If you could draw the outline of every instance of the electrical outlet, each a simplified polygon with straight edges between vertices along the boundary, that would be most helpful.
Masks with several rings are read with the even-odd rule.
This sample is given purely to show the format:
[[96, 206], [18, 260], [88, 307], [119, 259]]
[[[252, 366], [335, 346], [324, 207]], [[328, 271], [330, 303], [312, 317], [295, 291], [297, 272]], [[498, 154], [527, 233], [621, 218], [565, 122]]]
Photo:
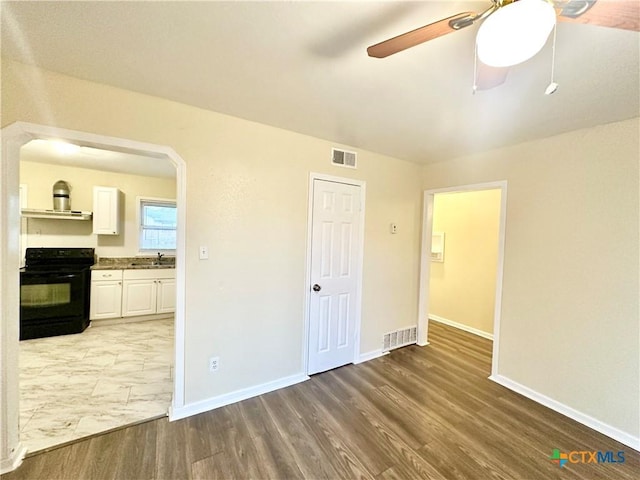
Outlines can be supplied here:
[[209, 360], [209, 371], [211, 372], [215, 372], [218, 370], [219, 366], [219, 357], [210, 357]]

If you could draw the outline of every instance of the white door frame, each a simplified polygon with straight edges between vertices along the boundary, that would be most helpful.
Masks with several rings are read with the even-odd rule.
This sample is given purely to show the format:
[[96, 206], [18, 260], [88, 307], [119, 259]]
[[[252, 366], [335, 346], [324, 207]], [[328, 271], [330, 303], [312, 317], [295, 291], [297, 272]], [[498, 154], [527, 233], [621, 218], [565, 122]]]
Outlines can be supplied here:
[[168, 413], [184, 406], [185, 314], [186, 163], [171, 147], [23, 122], [16, 122], [2, 129], [2, 158], [0, 164], [0, 266], [0, 380], [0, 472], [11, 471], [21, 464], [25, 451], [19, 440], [19, 339], [19, 255], [18, 234], [20, 226], [19, 203], [19, 166], [21, 146], [34, 139], [55, 139], [97, 148], [149, 156], [168, 160], [176, 167], [177, 235], [176, 263], [175, 362], [173, 402]]
[[364, 251], [365, 200], [366, 196], [366, 182], [352, 179], [311, 172], [309, 177], [308, 200], [307, 237], [306, 269], [304, 289], [305, 299], [303, 348], [302, 349], [304, 372], [308, 374], [308, 365], [310, 318], [311, 286], [311, 254], [313, 210], [313, 188], [314, 180], [320, 180], [356, 186], [360, 187], [360, 201], [361, 209], [359, 254], [356, 259], [356, 276], [357, 284], [355, 312], [355, 334], [354, 357], [353, 362], [357, 363], [360, 356], [360, 341], [362, 306], [362, 294]]
[[420, 276], [419, 289], [418, 326], [418, 345], [428, 345], [429, 282], [430, 278], [430, 258], [433, 224], [434, 195], [441, 193], [458, 193], [497, 189], [501, 190], [497, 269], [495, 295], [493, 335], [492, 376], [497, 375], [499, 350], [502, 293], [506, 222], [507, 192], [507, 181], [498, 181], [485, 183], [457, 186], [424, 191], [423, 225], [422, 230]]

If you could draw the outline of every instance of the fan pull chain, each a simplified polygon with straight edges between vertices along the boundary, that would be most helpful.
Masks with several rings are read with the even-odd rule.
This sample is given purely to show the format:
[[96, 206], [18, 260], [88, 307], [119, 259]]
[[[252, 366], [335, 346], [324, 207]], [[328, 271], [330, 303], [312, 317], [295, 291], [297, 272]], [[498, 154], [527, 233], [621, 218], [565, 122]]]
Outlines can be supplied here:
[[556, 45], [556, 41], [557, 23], [554, 27], [553, 32], [552, 53], [551, 76], [551, 81], [545, 91], [545, 95], [550, 95], [554, 93], [558, 88], [558, 84], [554, 82], [555, 64]]

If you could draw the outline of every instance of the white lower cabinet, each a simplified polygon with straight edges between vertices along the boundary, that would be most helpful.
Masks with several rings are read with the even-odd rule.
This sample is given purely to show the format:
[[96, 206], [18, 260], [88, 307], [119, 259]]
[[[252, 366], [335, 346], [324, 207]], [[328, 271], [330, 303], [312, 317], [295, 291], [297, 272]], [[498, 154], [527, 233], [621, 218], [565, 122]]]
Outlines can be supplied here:
[[157, 285], [156, 280], [124, 280], [122, 300], [122, 317], [130, 316], [147, 315], [156, 313], [156, 307]]
[[156, 307], [157, 313], [170, 313], [175, 312], [176, 294], [176, 285], [175, 278], [159, 278], [157, 286], [157, 296]]
[[123, 278], [122, 311], [122, 317], [145, 315], [160, 313], [170, 313], [175, 311], [175, 269], [142, 269], [140, 270], [125, 270]]
[[90, 319], [95, 320], [111, 318], [140, 316], [165, 313], [171, 313], [175, 311], [175, 269], [160, 269], [110, 270], [92, 270]]
[[116, 318], [121, 316], [122, 295], [122, 270], [93, 270], [91, 274], [90, 313], [90, 320], [95, 320], [111, 318]]

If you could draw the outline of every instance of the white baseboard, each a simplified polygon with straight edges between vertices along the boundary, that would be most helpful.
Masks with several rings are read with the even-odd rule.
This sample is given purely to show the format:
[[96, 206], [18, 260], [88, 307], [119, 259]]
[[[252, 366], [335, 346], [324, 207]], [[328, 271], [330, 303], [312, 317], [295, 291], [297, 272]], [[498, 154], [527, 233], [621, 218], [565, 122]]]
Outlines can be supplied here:
[[173, 312], [168, 314], [156, 314], [140, 316], [124, 317], [120, 317], [109, 319], [97, 319], [91, 320], [91, 327], [107, 326], [123, 324], [135, 323], [158, 320], [170, 319], [174, 317]]
[[388, 354], [390, 352], [383, 352], [382, 349], [377, 349], [379, 350], [376, 350], [360, 354], [357, 360], [354, 361], [354, 364], [358, 364], [363, 363]]
[[493, 340], [493, 334], [459, 323], [439, 316], [433, 314], [429, 314], [428, 318], [437, 322], [468, 332], [488, 339]]
[[491, 375], [489, 379], [509, 389], [576, 421], [629, 447], [640, 452], [640, 437], [636, 437], [609, 425], [566, 405], [505, 377], [501, 375]]
[[175, 408], [172, 405], [169, 410], [169, 417], [170, 421], [177, 420], [208, 411], [273, 391], [283, 388], [308, 380], [310, 378], [305, 374], [297, 374], [292, 376], [286, 377], [270, 382], [229, 393], [185, 405], [181, 407]]
[[28, 449], [23, 445], [19, 443], [8, 458], [2, 460], [0, 464], [0, 474], [4, 474], [12, 471], [19, 467], [22, 463]]

